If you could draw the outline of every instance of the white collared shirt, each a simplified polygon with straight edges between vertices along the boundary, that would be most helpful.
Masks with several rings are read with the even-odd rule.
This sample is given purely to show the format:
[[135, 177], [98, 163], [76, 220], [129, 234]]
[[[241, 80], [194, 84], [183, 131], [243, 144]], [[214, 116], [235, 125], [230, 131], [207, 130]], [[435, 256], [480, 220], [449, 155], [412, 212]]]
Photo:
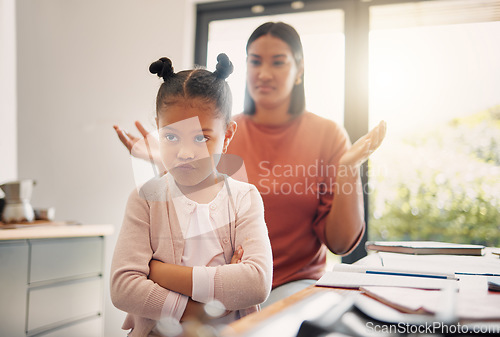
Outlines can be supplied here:
[[[192, 282], [192, 300], [203, 303], [208, 303], [214, 299], [214, 285], [215, 269], [206, 267], [226, 264], [221, 244], [215, 230], [221, 226], [228, 226], [230, 221], [228, 213], [225, 223], [218, 223], [214, 222], [216, 212], [223, 211], [221, 205], [227, 205], [229, 196], [224, 185], [214, 199], [209, 204], [200, 204], [186, 197], [179, 189], [172, 176], [168, 176], [168, 183], [171, 193], [185, 242], [181, 265], [193, 267]], [[162, 317], [172, 317], [179, 321], [184, 312], [189, 298], [181, 294], [170, 292], [163, 306]]]

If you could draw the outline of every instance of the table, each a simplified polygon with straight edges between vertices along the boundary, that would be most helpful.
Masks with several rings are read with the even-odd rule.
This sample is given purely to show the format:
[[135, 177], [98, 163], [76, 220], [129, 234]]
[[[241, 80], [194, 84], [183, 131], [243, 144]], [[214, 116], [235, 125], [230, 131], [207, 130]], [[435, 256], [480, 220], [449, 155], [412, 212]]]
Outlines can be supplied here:
[[[349, 305], [347, 298], [353, 298], [362, 299], [362, 301], [376, 317], [386, 317], [390, 319], [410, 319], [410, 316], [366, 296], [358, 290], [353, 290], [334, 288], [320, 287], [312, 285], [289, 297], [275, 303], [258, 312], [245, 317], [229, 325], [223, 332], [223, 336], [231, 337], [236, 336], [243, 337], [266, 336], [295, 337], [302, 321], [308, 319], [314, 319], [329, 311], [335, 310], [336, 307]], [[392, 255], [392, 264], [409, 263], [420, 260], [426, 263], [431, 260], [436, 262], [432, 265], [438, 269], [444, 266], [454, 268], [462, 272], [467, 269], [477, 272], [486, 269], [500, 273], [500, 258], [496, 255], [491, 254], [492, 250], [488, 249], [485, 255], [475, 260], [468, 256], [428, 256], [424, 257], [420, 256], [401, 254]], [[478, 276], [462, 275], [459, 282], [463, 293], [473, 289], [482, 293], [486, 292], [484, 275], [480, 277], [482, 282], [478, 282]], [[380, 253], [374, 253], [360, 260], [356, 264], [375, 266], [380, 266], [382, 261]], [[487, 326], [500, 334], [500, 320], [482, 323], [481, 327]], [[475, 322], [460, 320], [457, 324], [471, 324]], [[500, 293], [493, 300], [498, 300], [498, 307], [500, 310]], [[387, 255], [395, 253], [384, 253], [387, 265]], [[371, 324], [365, 322], [365, 327]], [[481, 261], [482, 265], [476, 261]]]

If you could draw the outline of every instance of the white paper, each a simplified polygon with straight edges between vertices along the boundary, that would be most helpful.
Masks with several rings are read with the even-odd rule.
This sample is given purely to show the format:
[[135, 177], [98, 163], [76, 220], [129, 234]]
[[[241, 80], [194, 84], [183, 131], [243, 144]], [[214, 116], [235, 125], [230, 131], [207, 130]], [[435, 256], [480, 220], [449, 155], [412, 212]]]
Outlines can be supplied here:
[[391, 275], [369, 274], [353, 272], [328, 271], [317, 281], [316, 285], [321, 286], [347, 288], [354, 288], [354, 289], [365, 286], [385, 286], [402, 287], [422, 289], [437, 290], [453, 287], [458, 289], [458, 285], [456, 280], [446, 279], [440, 279], [421, 277], [401, 276]]

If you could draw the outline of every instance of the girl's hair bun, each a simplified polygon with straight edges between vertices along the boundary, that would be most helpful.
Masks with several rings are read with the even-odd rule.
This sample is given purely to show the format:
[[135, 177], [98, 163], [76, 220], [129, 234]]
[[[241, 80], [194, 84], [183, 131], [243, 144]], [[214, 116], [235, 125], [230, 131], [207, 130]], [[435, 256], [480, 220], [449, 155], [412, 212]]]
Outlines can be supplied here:
[[172, 62], [169, 58], [163, 57], [158, 60], [154, 62], [150, 65], [149, 70], [152, 74], [155, 74], [162, 78], [165, 81], [170, 77], [174, 75], [174, 70], [172, 66]]
[[214, 73], [216, 77], [222, 79], [226, 79], [233, 71], [233, 65], [226, 54], [222, 53], [217, 56], [217, 60], [218, 62], [216, 66], [216, 69]]

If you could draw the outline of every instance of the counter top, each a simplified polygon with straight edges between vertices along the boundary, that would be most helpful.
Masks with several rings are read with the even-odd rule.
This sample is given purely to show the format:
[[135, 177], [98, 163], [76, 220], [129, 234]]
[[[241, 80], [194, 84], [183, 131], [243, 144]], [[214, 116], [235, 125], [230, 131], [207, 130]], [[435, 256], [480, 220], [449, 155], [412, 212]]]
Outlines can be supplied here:
[[92, 224], [84, 225], [73, 222], [40, 222], [42, 223], [26, 224], [0, 225], [0, 242], [6, 240], [42, 239], [49, 238], [79, 237], [102, 236], [111, 235], [114, 230], [114, 226], [107, 224]]

